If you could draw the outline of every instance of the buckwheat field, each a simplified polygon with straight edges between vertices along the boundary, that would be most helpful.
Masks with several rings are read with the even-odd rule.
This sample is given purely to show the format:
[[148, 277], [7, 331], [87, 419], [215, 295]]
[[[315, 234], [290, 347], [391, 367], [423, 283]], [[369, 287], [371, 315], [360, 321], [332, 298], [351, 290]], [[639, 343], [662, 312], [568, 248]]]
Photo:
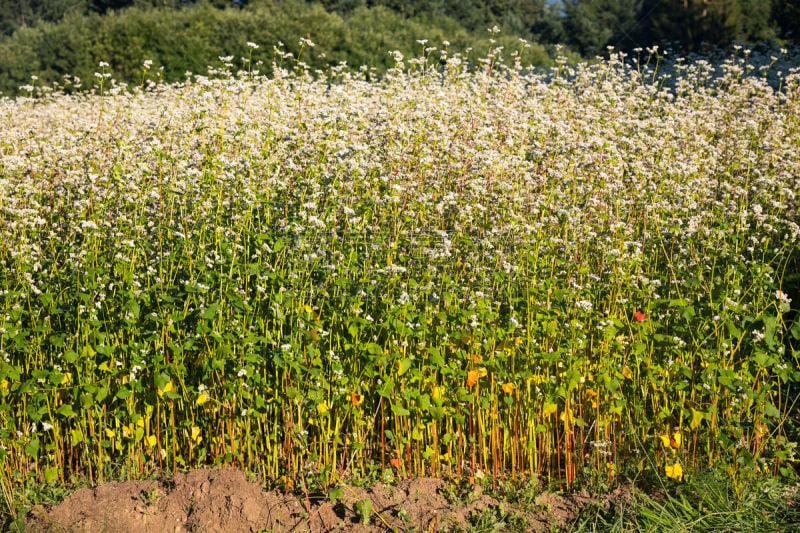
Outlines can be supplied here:
[[178, 84], [162, 84], [144, 67], [142, 87], [122, 88], [99, 71], [92, 94], [45, 90], [39, 98], [0, 99], [0, 474], [4, 489], [30, 476], [65, 483], [78, 476], [95, 482], [210, 464], [231, 464], [289, 483], [311, 472], [329, 482], [371, 471], [477, 480], [540, 476], [569, 488], [582, 480], [607, 482], [646, 471], [678, 482], [695, 471], [723, 462], [733, 474], [742, 469], [789, 475], [796, 448], [786, 429], [797, 398], [799, 324], [789, 282], [799, 269], [800, 72], [791, 59], [738, 52], [727, 59], [674, 61], [653, 50], [574, 65], [561, 60], [548, 72], [529, 70], [496, 50], [475, 65], [441, 47], [409, 59], [395, 53], [396, 66], [383, 77], [341, 66], [317, 73], [277, 49], [274, 73], [268, 77], [223, 58], [222, 66]]

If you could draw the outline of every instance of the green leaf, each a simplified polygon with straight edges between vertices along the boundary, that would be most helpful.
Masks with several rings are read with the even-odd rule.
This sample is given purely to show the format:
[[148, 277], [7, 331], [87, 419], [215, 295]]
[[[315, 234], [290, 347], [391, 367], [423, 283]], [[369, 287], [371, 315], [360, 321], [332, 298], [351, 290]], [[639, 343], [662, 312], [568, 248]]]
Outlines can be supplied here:
[[167, 398], [171, 400], [177, 400], [182, 398], [182, 397], [179, 393], [172, 391], [168, 391], [163, 395]]
[[412, 366], [413, 362], [413, 360], [409, 358], [405, 358], [401, 360], [400, 359], [398, 366], [398, 375], [401, 376]]
[[796, 340], [800, 340], [800, 320], [796, 320], [792, 326], [789, 331], [792, 337]]
[[421, 394], [418, 399], [418, 404], [421, 410], [426, 411], [429, 409], [430, 405], [430, 397], [427, 393], [425, 394]]
[[34, 458], [38, 457], [39, 446], [39, 442], [38, 438], [34, 438], [32, 441], [25, 446], [25, 453]]
[[445, 362], [444, 358], [442, 357], [438, 348], [430, 347], [428, 349], [429, 357], [428, 361], [430, 365], [437, 366], [444, 366]]
[[55, 480], [58, 476], [58, 468], [54, 466], [44, 470], [44, 478], [46, 483], [49, 483]]
[[115, 397], [119, 399], [126, 399], [132, 395], [131, 391], [125, 388], [121, 388], [116, 394]]
[[154, 380], [155, 385], [159, 390], [163, 390], [166, 386], [171, 380], [170, 376], [167, 374], [162, 372], [155, 375]]
[[84, 438], [83, 434], [80, 429], [70, 429], [71, 442], [72, 446], [76, 446], [81, 443], [84, 442]]
[[780, 413], [778, 409], [772, 404], [770, 403], [766, 403], [764, 407], [764, 414], [773, 418], [780, 418]]
[[208, 320], [212, 320], [215, 318], [216, 314], [220, 307], [219, 303], [213, 303], [206, 309], [201, 313], [201, 318]]
[[392, 412], [398, 416], [406, 416], [410, 415], [410, 411], [404, 407], [400, 405], [396, 404], [392, 404]]
[[335, 487], [328, 492], [328, 500], [333, 503], [337, 502], [340, 499], [344, 496], [344, 490], [340, 487]]
[[76, 414], [71, 405], [66, 404], [59, 407], [56, 411], [56, 413], [64, 417], [68, 418], [76, 416]]

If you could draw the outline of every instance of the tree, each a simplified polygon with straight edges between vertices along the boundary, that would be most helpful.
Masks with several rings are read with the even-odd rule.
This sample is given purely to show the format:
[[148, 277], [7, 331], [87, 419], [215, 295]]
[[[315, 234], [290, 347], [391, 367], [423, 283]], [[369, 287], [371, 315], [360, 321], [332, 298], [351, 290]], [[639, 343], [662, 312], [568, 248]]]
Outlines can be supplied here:
[[784, 38], [792, 39], [796, 42], [800, 42], [800, 0], [773, 0], [772, 22], [779, 35]]
[[774, 27], [770, 20], [772, 0], [646, 0], [642, 9], [648, 15], [643, 25], [643, 33], [651, 43], [667, 41], [678, 41], [684, 52], [701, 50], [708, 47], [726, 47], [736, 40], [748, 42], [759, 42], [774, 35]]
[[567, 0], [564, 4], [564, 31], [568, 42], [576, 47], [583, 55], [594, 55], [603, 53], [608, 45], [618, 48], [629, 48], [637, 42], [636, 33], [643, 0]]
[[30, 26], [40, 21], [54, 22], [62, 19], [66, 14], [73, 13], [85, 14], [88, 8], [89, 0], [1, 0], [0, 5], [0, 33], [8, 35], [21, 26]]

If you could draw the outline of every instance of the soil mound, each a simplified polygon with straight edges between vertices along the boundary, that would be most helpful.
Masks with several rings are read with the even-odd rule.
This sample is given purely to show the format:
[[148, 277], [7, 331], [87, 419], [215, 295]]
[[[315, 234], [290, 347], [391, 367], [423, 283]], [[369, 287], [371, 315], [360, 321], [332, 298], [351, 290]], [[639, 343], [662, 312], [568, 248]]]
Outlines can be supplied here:
[[[343, 495], [334, 502], [322, 497], [306, 499], [303, 495], [266, 491], [243, 472], [232, 468], [195, 469], [185, 474], [176, 474], [172, 480], [115, 482], [76, 491], [52, 508], [37, 507], [29, 513], [27, 523], [29, 531], [53, 533], [223, 532], [228, 533], [270, 531], [278, 532], [301, 531], [375, 532], [398, 530], [436, 531], [466, 528], [471, 513], [499, 507], [500, 501], [477, 491], [465, 502], [453, 502], [444, 495], [445, 482], [439, 479], [427, 478], [406, 479], [393, 486], [378, 484], [369, 488], [343, 486]], [[531, 525], [546, 530], [574, 519], [583, 506], [596, 500], [586, 495], [568, 495], [542, 494], [536, 501], [535, 511], [524, 514]], [[369, 520], [363, 524], [364, 505], [367, 501]]]

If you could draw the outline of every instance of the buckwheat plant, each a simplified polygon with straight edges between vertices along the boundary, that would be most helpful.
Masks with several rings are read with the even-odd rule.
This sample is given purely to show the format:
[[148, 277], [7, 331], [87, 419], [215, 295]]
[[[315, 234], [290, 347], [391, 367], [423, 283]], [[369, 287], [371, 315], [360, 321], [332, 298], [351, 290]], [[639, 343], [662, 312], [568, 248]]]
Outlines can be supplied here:
[[290, 480], [313, 470], [331, 481], [378, 465], [404, 476], [501, 477], [545, 476], [570, 486], [585, 476], [657, 467], [676, 479], [714, 463], [787, 474], [793, 450], [784, 425], [796, 399], [798, 325], [787, 318], [798, 307], [784, 281], [799, 262], [800, 72], [791, 53], [767, 58], [743, 53], [722, 59], [670, 60], [656, 49], [578, 65], [562, 60], [546, 73], [503, 62], [499, 47], [476, 65], [444, 45], [427, 42], [416, 59], [394, 52], [395, 66], [382, 78], [343, 65], [316, 73], [276, 46], [274, 76], [264, 77], [248, 63], [237, 74], [232, 58], [184, 83], [145, 82], [132, 89], [102, 77], [102, 90], [67, 95], [56, 89], [0, 102], [0, 473], [9, 484], [34, 476], [64, 482], [79, 474], [97, 482], [121, 471], [133, 476], [206, 464], [231, 464]]

